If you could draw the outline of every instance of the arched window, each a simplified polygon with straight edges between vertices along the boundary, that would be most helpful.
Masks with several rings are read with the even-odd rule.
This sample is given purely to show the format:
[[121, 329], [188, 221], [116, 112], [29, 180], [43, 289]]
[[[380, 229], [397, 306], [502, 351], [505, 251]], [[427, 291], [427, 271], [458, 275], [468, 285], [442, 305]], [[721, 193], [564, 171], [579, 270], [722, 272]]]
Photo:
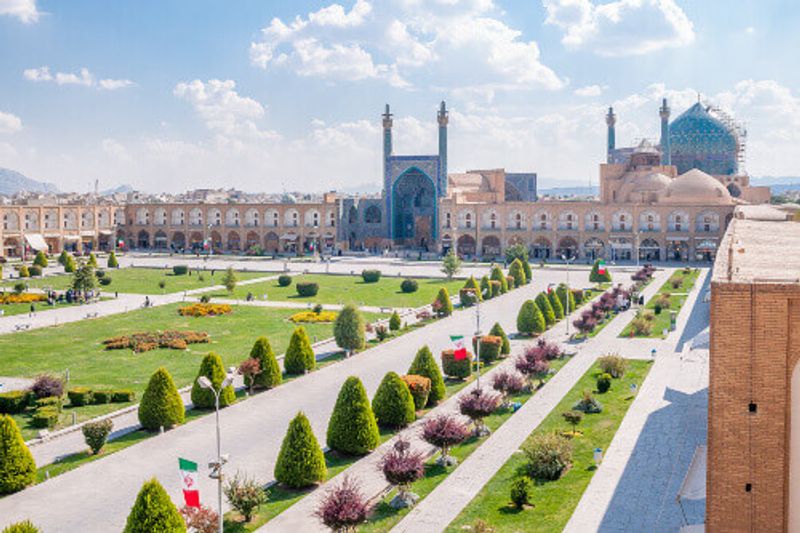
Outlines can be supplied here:
[[382, 220], [382, 215], [381, 211], [379, 207], [375, 205], [371, 205], [365, 210], [364, 219], [365, 223], [370, 224], [380, 224]]

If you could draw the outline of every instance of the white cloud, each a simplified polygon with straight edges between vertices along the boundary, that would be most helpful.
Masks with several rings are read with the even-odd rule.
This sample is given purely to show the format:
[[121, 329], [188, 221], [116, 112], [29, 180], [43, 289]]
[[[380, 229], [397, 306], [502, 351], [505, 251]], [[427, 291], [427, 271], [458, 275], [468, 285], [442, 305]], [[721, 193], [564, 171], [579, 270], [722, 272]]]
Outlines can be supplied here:
[[0, 133], [12, 133], [22, 130], [22, 122], [20, 118], [13, 114], [0, 111]]
[[598, 85], [590, 85], [578, 88], [573, 91], [576, 96], [587, 97], [596, 97], [601, 95], [604, 91], [606, 87]]
[[354, 81], [377, 77], [381, 71], [386, 71], [387, 67], [380, 68], [374, 64], [371, 55], [356, 44], [334, 44], [328, 47], [312, 38], [298, 40], [294, 42], [294, 50], [299, 62], [295, 71], [302, 76], [314, 76], [344, 79]]
[[0, 0], [0, 15], [16, 16], [21, 22], [26, 24], [30, 23], [34, 23], [38, 21], [40, 14], [37, 8], [35, 0]]
[[368, 2], [364, 0], [357, 0], [349, 13], [339, 4], [333, 4], [317, 11], [309, 14], [309, 21], [313, 24], [321, 26], [346, 27], [353, 27], [360, 26], [365, 20], [372, 10], [372, 5]]
[[101, 142], [101, 146], [104, 152], [115, 159], [126, 162], [131, 160], [131, 157], [124, 145], [115, 140], [110, 138], [106, 138]]
[[80, 69], [78, 73], [72, 72], [56, 72], [54, 76], [50, 71], [49, 65], [36, 68], [31, 68], [24, 70], [23, 75], [26, 80], [36, 82], [54, 82], [59, 85], [76, 85], [88, 87], [96, 87], [101, 90], [116, 90], [129, 87], [136, 84], [128, 79], [112, 79], [108, 78], [102, 79], [97, 82], [94, 75], [85, 67]]
[[57, 72], [55, 76], [55, 82], [59, 85], [80, 85], [88, 87], [94, 85], [94, 78], [87, 68], [81, 68], [79, 73], [67, 73]]
[[408, 30], [408, 26], [402, 22], [395, 19], [389, 23], [386, 33], [387, 40], [390, 50], [394, 53], [397, 64], [418, 67], [423, 65], [434, 59], [435, 55], [432, 49], [432, 43], [423, 43], [416, 37], [411, 35]]
[[41, 66], [43, 67], [26, 69], [23, 73], [24, 78], [30, 81], [40, 82], [41, 81], [52, 81], [53, 79], [48, 66]]
[[129, 87], [134, 85], [133, 81], [126, 79], [101, 79], [99, 82], [99, 88], [106, 90], [116, 90]]
[[596, 4], [590, 0], [542, 0], [547, 13], [546, 23], [557, 26], [565, 32], [561, 42], [570, 49], [588, 49], [601, 56], [628, 56], [645, 54], [669, 47], [679, 47], [691, 44], [695, 37], [693, 25], [683, 10], [672, 0], [618, 0], [602, 4]]

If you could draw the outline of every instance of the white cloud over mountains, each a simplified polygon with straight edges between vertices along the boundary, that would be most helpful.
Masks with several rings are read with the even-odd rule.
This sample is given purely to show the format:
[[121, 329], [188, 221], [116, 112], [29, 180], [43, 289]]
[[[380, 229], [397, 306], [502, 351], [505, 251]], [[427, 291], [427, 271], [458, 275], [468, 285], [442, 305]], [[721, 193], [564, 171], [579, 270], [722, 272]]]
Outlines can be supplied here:
[[129, 87], [135, 85], [133, 81], [126, 79], [101, 79], [97, 81], [92, 73], [86, 67], [82, 68], [77, 72], [58, 72], [51, 74], [49, 65], [36, 68], [31, 68], [24, 70], [23, 75], [26, 80], [34, 82], [52, 82], [58, 85], [73, 85], [89, 87], [96, 87], [102, 90], [111, 91]]

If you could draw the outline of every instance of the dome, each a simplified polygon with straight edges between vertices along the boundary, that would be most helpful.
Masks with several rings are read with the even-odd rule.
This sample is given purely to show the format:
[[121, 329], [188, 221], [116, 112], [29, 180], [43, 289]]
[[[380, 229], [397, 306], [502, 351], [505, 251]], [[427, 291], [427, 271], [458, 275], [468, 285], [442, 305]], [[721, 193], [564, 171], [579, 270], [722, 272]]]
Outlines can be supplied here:
[[717, 204], [729, 204], [734, 203], [728, 190], [717, 179], [698, 169], [692, 169], [674, 179], [668, 187], [663, 201], [670, 202], [700, 204], [712, 203]]
[[676, 166], [680, 175], [694, 168], [709, 174], [720, 175], [736, 174], [738, 170], [738, 155], [739, 145], [737, 136], [731, 129], [709, 113], [699, 101], [673, 121], [669, 127], [669, 135], [671, 163]]
[[653, 192], [665, 190], [671, 184], [672, 179], [662, 173], [652, 172], [633, 180], [634, 185], [630, 192]]
[[632, 173], [626, 176], [623, 183], [620, 188], [619, 197], [628, 202], [643, 202], [647, 203], [655, 201], [671, 184], [672, 179], [663, 174], [655, 172], [650, 172], [646, 174], [636, 173]]

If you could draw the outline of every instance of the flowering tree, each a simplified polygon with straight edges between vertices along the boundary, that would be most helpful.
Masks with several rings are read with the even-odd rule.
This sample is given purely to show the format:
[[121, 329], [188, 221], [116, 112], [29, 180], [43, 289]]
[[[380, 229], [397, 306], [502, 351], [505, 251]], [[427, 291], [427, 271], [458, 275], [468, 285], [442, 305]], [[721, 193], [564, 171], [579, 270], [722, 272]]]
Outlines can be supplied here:
[[459, 402], [459, 408], [461, 413], [471, 419], [475, 428], [474, 433], [477, 437], [488, 435], [490, 432], [489, 428], [484, 424], [483, 419], [492, 414], [500, 405], [502, 397], [498, 394], [477, 388], [460, 397]]
[[543, 385], [544, 381], [550, 370], [549, 363], [540, 350], [536, 350], [526, 349], [525, 353], [517, 358], [515, 365], [516, 369], [521, 373], [526, 376], [530, 384], [531, 388], [534, 388], [534, 380], [539, 380], [539, 386]]
[[254, 358], [248, 358], [241, 362], [238, 369], [238, 373], [244, 377], [245, 384], [248, 386], [248, 392], [252, 395], [256, 376], [262, 372], [259, 360]]
[[507, 400], [509, 395], [518, 393], [523, 390], [526, 384], [523, 376], [516, 372], [508, 370], [504, 371], [501, 371], [494, 374], [492, 386], [494, 390], [501, 394], [504, 404]]
[[398, 495], [389, 503], [392, 507], [398, 509], [412, 506], [418, 501], [419, 496], [409, 491], [411, 484], [424, 476], [424, 459], [422, 454], [418, 452], [412, 452], [410, 442], [400, 437], [389, 452], [384, 455], [379, 466], [387, 481], [398, 487]]
[[469, 435], [469, 427], [452, 415], [440, 415], [427, 420], [423, 426], [422, 437], [428, 443], [439, 448], [441, 452], [441, 457], [437, 459], [437, 463], [444, 466], [451, 466], [457, 464], [457, 460], [449, 455], [450, 448], [464, 441]]
[[350, 476], [346, 476], [342, 483], [327, 492], [320, 505], [315, 512], [315, 516], [325, 525], [337, 533], [355, 533], [358, 524], [366, 520], [367, 510], [367, 503], [361, 491], [359, 484]]

